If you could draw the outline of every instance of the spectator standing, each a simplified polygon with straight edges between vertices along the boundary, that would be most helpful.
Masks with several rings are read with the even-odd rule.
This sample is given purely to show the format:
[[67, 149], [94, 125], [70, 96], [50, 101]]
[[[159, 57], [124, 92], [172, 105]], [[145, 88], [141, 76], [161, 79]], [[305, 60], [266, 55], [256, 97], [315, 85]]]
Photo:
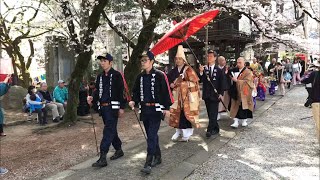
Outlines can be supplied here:
[[[293, 75], [293, 66], [289, 58], [286, 59], [286, 64], [284, 64], [285, 68], [285, 71], [290, 74], [291, 78], [289, 79], [285, 79], [287, 80], [291, 80]], [[290, 88], [291, 84], [291, 82], [288, 82], [288, 86], [286, 87]]]
[[274, 57], [268, 67], [268, 75], [269, 77], [271, 73], [274, 68], [275, 68], [277, 60], [276, 60]]
[[[9, 88], [10, 88], [9, 84], [8, 82], [11, 76], [12, 75], [7, 75], [7, 76], [3, 82], [0, 82], [0, 97], [7, 93]], [[6, 135], [3, 130], [4, 118], [4, 116], [0, 105], [0, 136], [6, 136]]]
[[312, 104], [313, 117], [315, 121], [316, 127], [317, 138], [318, 138], [320, 144], [320, 70], [320, 61], [318, 60], [319, 61], [315, 61], [313, 65], [315, 66], [315, 67], [314, 71], [307, 75], [303, 77], [302, 81], [301, 82], [305, 84], [312, 83], [311, 94], [310, 96]]
[[[7, 76], [4, 81], [0, 83], [0, 97], [6, 94], [7, 93], [9, 88], [10, 88], [9, 83], [8, 84], [10, 77], [11, 79], [11, 75], [7, 75]], [[3, 126], [4, 118], [1, 107], [0, 105], [0, 135], [1, 137], [6, 136], [3, 131]], [[9, 171], [6, 168], [0, 167], [0, 175], [6, 174]], [[0, 104], [1, 106], [1, 102]], [[0, 147], [1, 149], [1, 145]]]
[[301, 64], [299, 63], [297, 59], [295, 59], [292, 66], [293, 72], [293, 85], [296, 85], [297, 83], [300, 84], [300, 79], [301, 81], [300, 74], [302, 70]]
[[277, 83], [278, 84], [280, 88], [280, 92], [283, 97], [285, 93], [285, 91], [284, 82], [285, 84], [284, 77], [284, 69], [285, 69], [280, 62], [277, 62], [275, 68], [274, 72], [275, 72]]

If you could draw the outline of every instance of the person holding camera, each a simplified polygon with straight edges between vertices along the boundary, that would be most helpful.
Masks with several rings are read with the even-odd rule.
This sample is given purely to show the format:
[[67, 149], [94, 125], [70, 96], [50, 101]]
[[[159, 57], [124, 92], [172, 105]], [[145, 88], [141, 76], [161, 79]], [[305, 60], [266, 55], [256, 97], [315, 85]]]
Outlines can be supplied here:
[[[11, 75], [7, 75], [7, 76], [3, 82], [0, 82], [0, 97], [4, 95], [8, 92], [9, 88], [10, 88], [9, 81], [11, 77]], [[0, 136], [2, 137], [6, 136], [6, 135], [3, 130], [4, 116], [0, 105]], [[6, 174], [9, 171], [6, 168], [0, 167], [0, 175]], [[0, 104], [1, 106], [1, 102]]]
[[311, 83], [310, 99], [311, 99], [313, 115], [314, 121], [315, 119], [317, 137], [320, 144], [320, 60], [316, 60], [309, 68], [309, 71], [312, 67], [313, 71], [311, 73], [307, 73], [302, 79], [301, 82], [305, 84], [307, 84]]
[[[9, 88], [10, 88], [9, 81], [11, 77], [11, 75], [7, 75], [7, 76], [3, 82], [0, 82], [0, 97], [4, 95], [8, 92]], [[4, 116], [0, 105], [0, 136], [6, 136], [6, 135], [3, 130]]]

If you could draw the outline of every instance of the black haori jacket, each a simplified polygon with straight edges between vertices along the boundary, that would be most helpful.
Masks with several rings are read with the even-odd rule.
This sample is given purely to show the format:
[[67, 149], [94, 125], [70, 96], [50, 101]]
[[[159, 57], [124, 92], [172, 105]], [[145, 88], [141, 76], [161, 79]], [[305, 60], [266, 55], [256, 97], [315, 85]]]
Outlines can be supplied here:
[[[127, 100], [125, 94], [124, 81], [123, 77], [121, 73], [111, 68], [108, 72], [108, 76], [103, 76], [105, 72], [103, 72], [97, 76], [95, 88], [96, 87], [97, 90], [93, 92], [93, 103], [97, 103], [100, 109], [100, 103], [111, 103], [112, 109], [116, 110], [120, 109], [124, 109], [127, 102]], [[102, 102], [103, 90], [106, 85], [108, 87], [109, 95], [111, 95], [109, 98], [108, 102]], [[103, 82], [107, 82], [103, 79], [106, 78], [110, 78], [109, 84], [108, 85]]]
[[[137, 104], [139, 104], [140, 110], [144, 103], [155, 103], [155, 111], [160, 112], [162, 112], [162, 110], [169, 110], [173, 102], [173, 99], [169, 85], [167, 77], [164, 72], [157, 70], [153, 68], [149, 73], [153, 76], [153, 80], [155, 83], [151, 85], [151, 87], [150, 92], [143, 92], [143, 75], [147, 73], [144, 71], [137, 76], [132, 92], [132, 100]], [[153, 98], [152, 102], [144, 102], [144, 94], [149, 93], [153, 94]]]
[[[223, 71], [216, 65], [215, 64], [213, 71], [211, 75], [210, 76], [208, 66], [203, 67], [205, 68], [205, 69], [202, 75], [199, 74], [200, 83], [201, 81], [203, 84], [203, 89], [202, 98], [203, 100], [207, 100], [219, 102], [218, 95], [223, 95], [225, 90], [226, 90], [226, 84], [225, 75]], [[207, 79], [207, 75], [209, 76], [210, 80], [214, 86], [218, 93], [219, 94], [216, 94], [212, 86], [208, 80]]]

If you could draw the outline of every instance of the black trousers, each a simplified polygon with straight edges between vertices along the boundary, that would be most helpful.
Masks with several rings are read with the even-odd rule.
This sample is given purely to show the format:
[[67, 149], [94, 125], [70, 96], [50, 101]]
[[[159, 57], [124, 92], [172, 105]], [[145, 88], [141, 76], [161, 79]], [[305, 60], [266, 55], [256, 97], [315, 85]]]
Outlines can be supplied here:
[[192, 124], [189, 122], [185, 116], [184, 112], [182, 109], [181, 111], [179, 125], [179, 129], [185, 129], [192, 128]]
[[35, 109], [34, 112], [36, 112], [38, 115], [39, 120], [38, 118], [38, 120], [40, 125], [43, 125], [47, 123], [47, 119], [46, 121], [47, 117], [47, 110], [44, 108], [40, 109]]
[[103, 135], [100, 146], [100, 151], [108, 152], [111, 145], [111, 143], [115, 150], [120, 150], [121, 148], [122, 143], [118, 135], [117, 129], [118, 117], [118, 111], [113, 110], [112, 111], [111, 106], [102, 106], [101, 109], [100, 109], [104, 124]]
[[253, 116], [252, 111], [251, 111], [248, 109], [243, 109], [242, 107], [242, 103], [239, 107], [239, 109], [237, 113], [236, 118], [241, 119], [253, 118]]
[[157, 112], [145, 114], [142, 112], [140, 115], [141, 121], [143, 121], [143, 122], [147, 136], [147, 154], [150, 155], [160, 155], [161, 153], [160, 147], [159, 144], [159, 139], [158, 132], [160, 127], [161, 121], [161, 116], [162, 116], [161, 112]]
[[219, 102], [210, 100], [205, 100], [206, 107], [208, 116], [209, 118], [209, 122], [207, 130], [207, 132], [218, 131], [219, 133], [219, 125], [217, 121], [218, 112]]
[[308, 92], [308, 96], [306, 101], [304, 105], [305, 107], [309, 107], [312, 103], [311, 94], [312, 92], [312, 88], [306, 88], [307, 92]]
[[3, 133], [3, 124], [0, 124], [0, 133]]

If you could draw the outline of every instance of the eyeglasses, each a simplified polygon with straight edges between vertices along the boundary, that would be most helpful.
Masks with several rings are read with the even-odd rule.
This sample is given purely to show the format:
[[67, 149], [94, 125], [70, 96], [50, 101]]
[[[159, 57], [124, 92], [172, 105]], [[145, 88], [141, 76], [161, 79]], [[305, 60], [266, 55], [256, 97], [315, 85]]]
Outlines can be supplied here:
[[144, 58], [140, 60], [141, 63], [145, 63], [150, 59], [146, 58]]

